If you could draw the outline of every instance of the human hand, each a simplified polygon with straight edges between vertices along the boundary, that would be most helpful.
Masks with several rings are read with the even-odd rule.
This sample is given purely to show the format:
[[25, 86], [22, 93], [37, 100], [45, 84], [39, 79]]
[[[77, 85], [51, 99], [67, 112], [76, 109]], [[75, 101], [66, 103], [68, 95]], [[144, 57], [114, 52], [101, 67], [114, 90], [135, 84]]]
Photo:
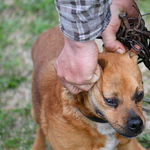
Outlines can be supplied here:
[[135, 4], [134, 0], [113, 0], [111, 7], [111, 10], [112, 16], [111, 20], [109, 24], [102, 34], [101, 35], [103, 39], [104, 44], [107, 50], [110, 51], [116, 51], [120, 53], [124, 53], [126, 51], [124, 46], [117, 40], [116, 39], [116, 34], [120, 26], [121, 20], [119, 18], [119, 14], [124, 11], [128, 13], [128, 17], [138, 17], [138, 13], [137, 11], [132, 5], [136, 6], [136, 2]]
[[84, 43], [73, 41], [65, 37], [65, 45], [61, 53], [55, 63], [55, 66], [54, 66], [58, 76], [63, 86], [67, 88], [72, 94], [76, 94], [82, 91], [88, 91], [99, 78], [100, 76], [100, 68], [98, 64], [98, 48], [94, 40], [92, 41], [84, 42]]

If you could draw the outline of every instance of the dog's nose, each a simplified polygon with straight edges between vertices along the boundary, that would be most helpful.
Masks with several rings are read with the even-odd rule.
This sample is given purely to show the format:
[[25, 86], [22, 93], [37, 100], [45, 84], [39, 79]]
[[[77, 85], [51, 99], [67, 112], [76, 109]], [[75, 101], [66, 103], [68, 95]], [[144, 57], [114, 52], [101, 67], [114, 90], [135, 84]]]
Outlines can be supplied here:
[[127, 124], [129, 129], [133, 132], [136, 133], [140, 132], [143, 126], [143, 122], [140, 117], [138, 117], [129, 119], [128, 120]]

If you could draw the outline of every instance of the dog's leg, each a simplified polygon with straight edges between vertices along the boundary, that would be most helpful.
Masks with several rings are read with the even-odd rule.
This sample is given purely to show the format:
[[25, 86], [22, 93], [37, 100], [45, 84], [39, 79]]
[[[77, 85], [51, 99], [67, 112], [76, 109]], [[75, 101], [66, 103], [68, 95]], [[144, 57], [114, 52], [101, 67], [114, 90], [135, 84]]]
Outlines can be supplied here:
[[124, 145], [122, 145], [118, 146], [118, 150], [147, 150], [145, 148], [140, 145], [140, 143], [137, 143], [139, 142], [135, 139], [132, 139], [130, 142]]
[[38, 125], [36, 133], [36, 137], [34, 141], [34, 143], [31, 149], [32, 150], [45, 150], [45, 137], [39, 125]]

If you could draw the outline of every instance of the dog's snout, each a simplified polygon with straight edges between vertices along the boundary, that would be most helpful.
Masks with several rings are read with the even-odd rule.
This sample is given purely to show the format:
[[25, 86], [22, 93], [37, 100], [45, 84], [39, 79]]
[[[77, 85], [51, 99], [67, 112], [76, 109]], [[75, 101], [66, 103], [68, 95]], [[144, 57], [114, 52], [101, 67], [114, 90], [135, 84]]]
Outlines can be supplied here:
[[140, 132], [143, 126], [143, 122], [140, 117], [135, 117], [137, 118], [132, 118], [128, 120], [127, 124], [129, 129], [133, 132], [136, 133]]

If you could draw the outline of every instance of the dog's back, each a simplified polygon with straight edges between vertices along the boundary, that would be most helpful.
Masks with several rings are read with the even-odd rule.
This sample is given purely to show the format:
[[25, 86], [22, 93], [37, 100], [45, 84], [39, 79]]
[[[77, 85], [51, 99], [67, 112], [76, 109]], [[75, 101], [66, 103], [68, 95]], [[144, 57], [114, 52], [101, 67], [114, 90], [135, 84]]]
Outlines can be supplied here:
[[[55, 29], [50, 29], [41, 34], [34, 43], [32, 47], [31, 55], [33, 60], [34, 68], [32, 75], [32, 102], [34, 111], [32, 111], [32, 115], [34, 116], [34, 119], [40, 123], [40, 119], [41, 101], [43, 99], [42, 96], [42, 90], [40, 89], [47, 87], [46, 85], [50, 86], [47, 88], [52, 88], [52, 91], [53, 90], [55, 82], [56, 82], [55, 77], [57, 78], [56, 74], [54, 70], [54, 63], [56, 58], [57, 58], [61, 51], [63, 47], [64, 43], [63, 35], [59, 29], [60, 28], [53, 28]], [[50, 79], [53, 81], [50, 81], [51, 84], [45, 83], [46, 80], [46, 82], [50, 80]], [[45, 65], [49, 65], [49, 67], [45, 67]], [[45, 68], [50, 70], [48, 70], [44, 71]], [[51, 92], [51, 89], [49, 89], [50, 90]]]
[[60, 28], [52, 28], [54, 29], [49, 29], [40, 35], [34, 43], [32, 47], [32, 57], [34, 65], [34, 67], [39, 67], [42, 63], [52, 59], [57, 58], [61, 51], [63, 47], [64, 43], [64, 39], [63, 35], [59, 29]]

